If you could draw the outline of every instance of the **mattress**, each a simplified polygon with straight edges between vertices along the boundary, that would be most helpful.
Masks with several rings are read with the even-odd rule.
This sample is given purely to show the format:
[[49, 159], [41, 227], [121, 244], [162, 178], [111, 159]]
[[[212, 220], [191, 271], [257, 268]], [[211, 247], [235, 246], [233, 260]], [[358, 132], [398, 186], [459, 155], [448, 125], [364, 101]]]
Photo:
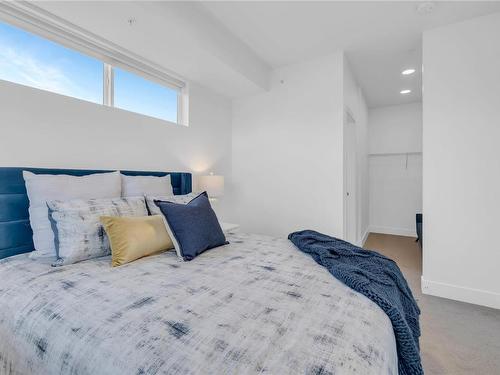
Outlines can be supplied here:
[[206, 252], [191, 262], [181, 262], [173, 251], [145, 258], [117, 268], [111, 268], [109, 256], [58, 268], [29, 259], [26, 254], [0, 260], [0, 374], [271, 374], [397, 374], [396, 344], [390, 320], [376, 304], [338, 281], [307, 255], [297, 250], [288, 240], [256, 235], [235, 233], [227, 235], [230, 244]]

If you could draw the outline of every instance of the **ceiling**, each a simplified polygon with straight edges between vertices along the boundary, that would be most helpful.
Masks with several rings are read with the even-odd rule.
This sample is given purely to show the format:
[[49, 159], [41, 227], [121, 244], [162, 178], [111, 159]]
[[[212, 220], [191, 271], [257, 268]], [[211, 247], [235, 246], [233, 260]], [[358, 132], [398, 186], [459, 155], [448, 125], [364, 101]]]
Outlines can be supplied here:
[[[428, 14], [420, 14], [415, 9], [423, 2], [405, 1], [273, 1], [204, 1], [200, 2], [180, 1], [39, 1], [28, 4], [32, 7], [37, 7], [91, 32], [145, 59], [231, 98], [251, 95], [267, 89], [272, 69], [328, 54], [339, 49], [344, 50], [370, 107], [394, 105], [421, 100], [422, 31], [489, 13], [500, 12], [500, 1], [483, 2], [479, 1], [435, 2], [433, 11]], [[417, 69], [415, 74], [404, 77], [399, 73], [408, 66]], [[412, 93], [403, 96], [399, 92], [403, 89], [411, 89]], [[132, 27], [128, 21], [134, 19]]]
[[[326, 54], [335, 50], [343, 49], [364, 92], [369, 106], [373, 107], [399, 104], [421, 100], [421, 46], [422, 32], [440, 26], [483, 15], [500, 11], [500, 2], [463, 1], [455, 2], [433, 2], [434, 10], [428, 14], [421, 14], [416, 11], [418, 5], [424, 2], [404, 1], [358, 1], [312, 2], [308, 1], [294, 2], [281, 1], [269, 2], [237, 1], [239, 2], [202, 2], [206, 9], [229, 30], [252, 49], [266, 63], [273, 67], [277, 67], [290, 64]], [[414, 67], [418, 72], [411, 76], [404, 77], [399, 73], [406, 67]], [[400, 95], [400, 91], [407, 88], [412, 89], [412, 94]]]
[[51, 19], [56, 16], [55, 21], [59, 24], [61, 20], [72, 27], [77, 27], [85, 30], [100, 38], [112, 43], [137, 56], [175, 73], [179, 78], [200, 84], [228, 97], [243, 97], [267, 89], [270, 67], [257, 56], [254, 51], [230, 32], [198, 2], [146, 1], [39, 1], [21, 4], [23, 8], [29, 8]]

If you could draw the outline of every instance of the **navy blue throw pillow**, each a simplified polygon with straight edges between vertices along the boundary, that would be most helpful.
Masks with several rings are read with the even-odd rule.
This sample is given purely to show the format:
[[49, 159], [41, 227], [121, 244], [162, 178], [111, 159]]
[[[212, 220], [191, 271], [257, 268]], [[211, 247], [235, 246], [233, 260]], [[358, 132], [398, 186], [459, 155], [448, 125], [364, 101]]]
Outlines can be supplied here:
[[191, 260], [205, 251], [228, 243], [218, 221], [217, 217], [210, 204], [207, 193], [203, 192], [192, 200], [187, 204], [179, 204], [166, 201], [155, 200], [154, 203], [159, 207], [165, 218], [171, 236], [178, 255], [187, 261]]

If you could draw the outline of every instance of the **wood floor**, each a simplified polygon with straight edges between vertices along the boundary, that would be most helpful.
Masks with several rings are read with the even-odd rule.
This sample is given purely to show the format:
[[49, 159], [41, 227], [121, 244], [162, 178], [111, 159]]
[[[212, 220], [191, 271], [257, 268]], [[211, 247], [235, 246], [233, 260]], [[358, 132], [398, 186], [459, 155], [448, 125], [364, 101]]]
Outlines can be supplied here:
[[422, 264], [421, 257], [421, 248], [414, 242], [414, 238], [371, 233], [366, 241], [365, 248], [375, 250], [395, 260], [405, 275], [422, 312], [420, 319], [422, 334], [420, 341], [421, 351], [425, 375], [445, 374], [462, 375], [500, 375], [500, 310], [492, 309], [422, 294], [420, 284]]

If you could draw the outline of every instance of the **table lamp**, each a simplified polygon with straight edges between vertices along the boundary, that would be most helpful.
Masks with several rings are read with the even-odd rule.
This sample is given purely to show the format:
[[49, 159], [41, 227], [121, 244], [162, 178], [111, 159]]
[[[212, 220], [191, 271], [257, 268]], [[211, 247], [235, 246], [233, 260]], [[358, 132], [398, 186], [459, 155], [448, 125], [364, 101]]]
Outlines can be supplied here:
[[201, 176], [199, 178], [199, 187], [201, 191], [206, 191], [208, 195], [211, 200], [215, 200], [224, 194], [224, 176], [219, 175], [215, 175], [211, 172], [209, 175]]

